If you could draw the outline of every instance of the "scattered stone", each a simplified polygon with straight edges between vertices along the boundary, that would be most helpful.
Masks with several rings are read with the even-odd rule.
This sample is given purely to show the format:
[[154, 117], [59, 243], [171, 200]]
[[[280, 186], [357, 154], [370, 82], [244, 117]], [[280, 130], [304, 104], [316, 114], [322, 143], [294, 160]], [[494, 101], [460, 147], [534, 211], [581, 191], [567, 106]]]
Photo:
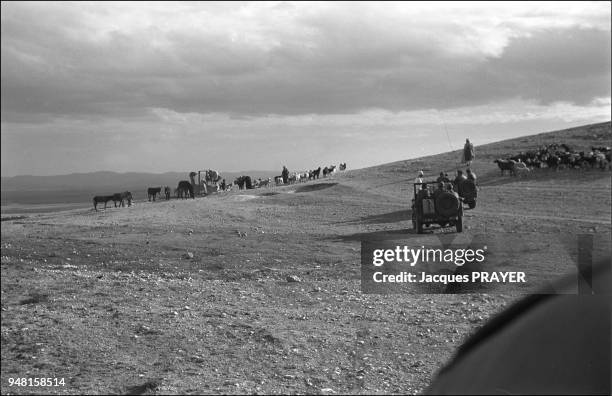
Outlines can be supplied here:
[[286, 281], [289, 282], [301, 282], [301, 279], [298, 277], [294, 275], [290, 275], [286, 277]]
[[194, 254], [190, 252], [185, 252], [187, 253], [183, 254], [183, 258], [186, 259], [192, 259], [194, 258]]

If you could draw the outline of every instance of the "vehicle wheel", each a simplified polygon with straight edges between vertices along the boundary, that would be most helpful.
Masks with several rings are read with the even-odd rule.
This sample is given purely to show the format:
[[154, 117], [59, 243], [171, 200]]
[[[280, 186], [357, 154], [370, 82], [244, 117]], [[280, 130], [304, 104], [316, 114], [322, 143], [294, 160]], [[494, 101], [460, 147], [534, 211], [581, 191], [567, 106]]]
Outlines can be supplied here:
[[440, 217], [444, 217], [448, 218], [456, 216], [461, 205], [459, 198], [455, 194], [448, 192], [443, 192], [436, 197], [435, 202], [435, 206], [436, 212]]
[[459, 234], [460, 233], [463, 231], [463, 216], [460, 214], [456, 223], [456, 230]]

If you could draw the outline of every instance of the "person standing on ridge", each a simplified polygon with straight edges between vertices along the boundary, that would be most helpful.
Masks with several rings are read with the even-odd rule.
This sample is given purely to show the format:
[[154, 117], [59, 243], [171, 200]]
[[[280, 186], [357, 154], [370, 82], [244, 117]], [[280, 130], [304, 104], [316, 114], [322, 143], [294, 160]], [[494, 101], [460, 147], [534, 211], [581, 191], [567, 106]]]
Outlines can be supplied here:
[[462, 163], [463, 163], [467, 164], [468, 168], [470, 166], [475, 157], [473, 144], [468, 140], [470, 139], [466, 139], [466, 142], [464, 146], [462, 159]]

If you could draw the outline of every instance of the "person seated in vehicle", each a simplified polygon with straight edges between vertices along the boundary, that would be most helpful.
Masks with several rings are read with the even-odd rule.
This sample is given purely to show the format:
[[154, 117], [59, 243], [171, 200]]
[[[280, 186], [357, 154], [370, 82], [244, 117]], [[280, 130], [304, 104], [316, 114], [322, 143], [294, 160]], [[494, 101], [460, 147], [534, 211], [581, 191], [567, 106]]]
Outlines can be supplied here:
[[440, 174], [438, 178], [437, 177], [436, 182], [441, 183], [450, 182], [449, 178], [448, 180], [448, 175], [443, 172], [440, 172]]
[[421, 200], [424, 198], [429, 198], [430, 196], [428, 188], [426, 183], [422, 183], [424, 184], [421, 184], [421, 189], [418, 191], [417, 196], [417, 200]]
[[446, 183], [442, 181], [440, 181], [437, 183], [437, 187], [433, 193], [433, 198], [436, 199], [442, 192], [446, 191], [446, 186], [445, 188]]

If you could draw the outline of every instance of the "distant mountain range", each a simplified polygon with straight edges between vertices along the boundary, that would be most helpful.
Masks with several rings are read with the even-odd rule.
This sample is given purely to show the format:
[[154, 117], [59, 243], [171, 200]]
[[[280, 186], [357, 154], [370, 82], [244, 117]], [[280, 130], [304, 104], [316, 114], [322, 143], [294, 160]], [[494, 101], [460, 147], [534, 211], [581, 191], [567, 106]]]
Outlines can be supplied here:
[[[180, 180], [189, 180], [188, 172], [169, 172], [160, 174], [131, 172], [123, 173], [101, 171], [89, 173], [75, 173], [66, 175], [40, 176], [25, 175], [10, 177], [1, 177], [1, 188], [3, 192], [12, 191], [49, 191], [68, 190], [109, 191], [117, 191], [167, 185], [174, 188]], [[254, 178], [266, 178], [279, 175], [281, 171], [257, 171], [253, 170], [240, 172], [221, 172], [221, 176], [231, 183], [237, 176], [248, 175]]]

